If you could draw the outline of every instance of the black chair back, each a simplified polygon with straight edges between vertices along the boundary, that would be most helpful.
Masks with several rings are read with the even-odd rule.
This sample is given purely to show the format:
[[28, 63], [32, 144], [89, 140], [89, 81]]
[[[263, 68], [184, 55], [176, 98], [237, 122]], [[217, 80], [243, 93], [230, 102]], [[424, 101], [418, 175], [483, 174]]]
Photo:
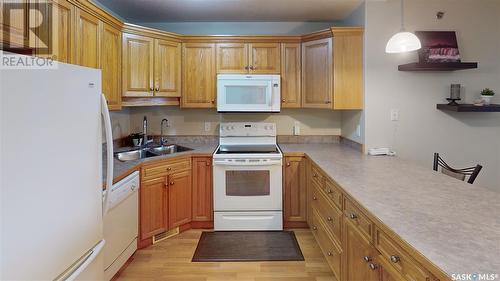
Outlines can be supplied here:
[[482, 166], [478, 164], [477, 166], [461, 169], [456, 169], [451, 167], [440, 157], [439, 153], [434, 153], [434, 157], [433, 170], [438, 171], [438, 167], [441, 167], [443, 173], [448, 175], [465, 181], [465, 176], [469, 176], [467, 182], [471, 184], [474, 182], [482, 168]]

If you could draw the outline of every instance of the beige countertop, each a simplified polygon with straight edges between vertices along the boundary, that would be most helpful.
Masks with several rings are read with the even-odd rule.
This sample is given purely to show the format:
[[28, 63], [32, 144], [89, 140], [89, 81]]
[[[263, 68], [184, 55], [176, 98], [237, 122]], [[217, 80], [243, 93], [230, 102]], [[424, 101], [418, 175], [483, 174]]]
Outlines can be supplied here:
[[383, 223], [429, 260], [449, 275], [460, 273], [487, 273], [500, 274], [500, 194], [486, 188], [469, 184], [433, 171], [430, 162], [428, 167], [422, 167], [396, 157], [364, 155], [355, 150], [339, 144], [279, 144], [284, 153], [299, 152], [305, 153], [348, 193]]

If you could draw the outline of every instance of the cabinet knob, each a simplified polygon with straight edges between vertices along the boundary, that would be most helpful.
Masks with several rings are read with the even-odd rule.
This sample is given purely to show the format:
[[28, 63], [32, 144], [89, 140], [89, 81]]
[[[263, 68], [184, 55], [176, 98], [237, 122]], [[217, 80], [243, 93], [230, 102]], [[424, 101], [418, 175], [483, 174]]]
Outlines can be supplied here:
[[290, 162], [288, 162], [287, 161], [286, 166], [290, 166]]
[[284, 99], [282, 99], [282, 102], [285, 103], [287, 101]]
[[151, 87], [149, 88], [151, 92], [154, 91], [153, 87]]
[[349, 217], [352, 219], [357, 219], [358, 217], [355, 213], [351, 213]]
[[396, 255], [391, 255], [390, 258], [391, 262], [396, 263], [398, 263], [400, 261], [400, 257]]
[[210, 162], [206, 162], [206, 166], [210, 166]]
[[378, 267], [378, 265], [376, 264], [371, 263], [370, 262], [369, 267], [371, 270], [376, 270]]
[[332, 253], [331, 252], [327, 252], [328, 257], [329, 256], [332, 256]]
[[327, 217], [328, 222], [329, 221], [332, 221], [332, 218], [331, 217]]
[[251, 65], [249, 66], [250, 70], [254, 70], [255, 69], [254, 66]]
[[330, 101], [325, 101], [325, 104], [330, 104], [332, 102]]
[[331, 194], [332, 192], [331, 188], [330, 190], [329, 188], [327, 191], [328, 194]]
[[169, 167], [168, 166], [167, 171], [171, 171], [171, 168]]
[[159, 87], [156, 87], [155, 90], [157, 92], [159, 92]]
[[249, 66], [245, 66], [245, 69], [248, 70], [249, 68]]
[[215, 103], [215, 100], [211, 100], [211, 103]]
[[315, 226], [313, 226], [313, 230], [317, 230], [317, 227]]
[[313, 200], [317, 200], [316, 196], [313, 196]]
[[171, 180], [170, 185], [174, 185], [174, 182], [172, 181]]
[[317, 178], [318, 175], [315, 173], [313, 175], [314, 178]]
[[363, 259], [364, 261], [368, 263], [368, 262], [372, 261], [372, 258], [369, 256], [364, 256]]

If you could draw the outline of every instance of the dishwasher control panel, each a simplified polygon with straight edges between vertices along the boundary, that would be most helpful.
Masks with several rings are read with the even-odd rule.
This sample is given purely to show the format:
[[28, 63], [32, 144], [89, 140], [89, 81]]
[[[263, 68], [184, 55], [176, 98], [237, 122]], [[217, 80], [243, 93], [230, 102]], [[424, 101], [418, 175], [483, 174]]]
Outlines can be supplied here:
[[140, 182], [139, 171], [134, 172], [118, 182], [114, 184], [109, 195], [109, 210], [116, 206], [135, 192], [137, 192], [140, 186]]

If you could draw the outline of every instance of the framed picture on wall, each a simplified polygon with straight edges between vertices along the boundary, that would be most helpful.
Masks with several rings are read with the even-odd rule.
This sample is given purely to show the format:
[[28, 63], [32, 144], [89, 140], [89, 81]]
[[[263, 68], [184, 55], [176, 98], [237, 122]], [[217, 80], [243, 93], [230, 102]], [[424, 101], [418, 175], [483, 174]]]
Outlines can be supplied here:
[[419, 56], [419, 61], [422, 63], [431, 63], [454, 62], [460, 62], [461, 60], [457, 42], [456, 33], [455, 31], [416, 31], [415, 34], [421, 41], [422, 47], [418, 52]]

